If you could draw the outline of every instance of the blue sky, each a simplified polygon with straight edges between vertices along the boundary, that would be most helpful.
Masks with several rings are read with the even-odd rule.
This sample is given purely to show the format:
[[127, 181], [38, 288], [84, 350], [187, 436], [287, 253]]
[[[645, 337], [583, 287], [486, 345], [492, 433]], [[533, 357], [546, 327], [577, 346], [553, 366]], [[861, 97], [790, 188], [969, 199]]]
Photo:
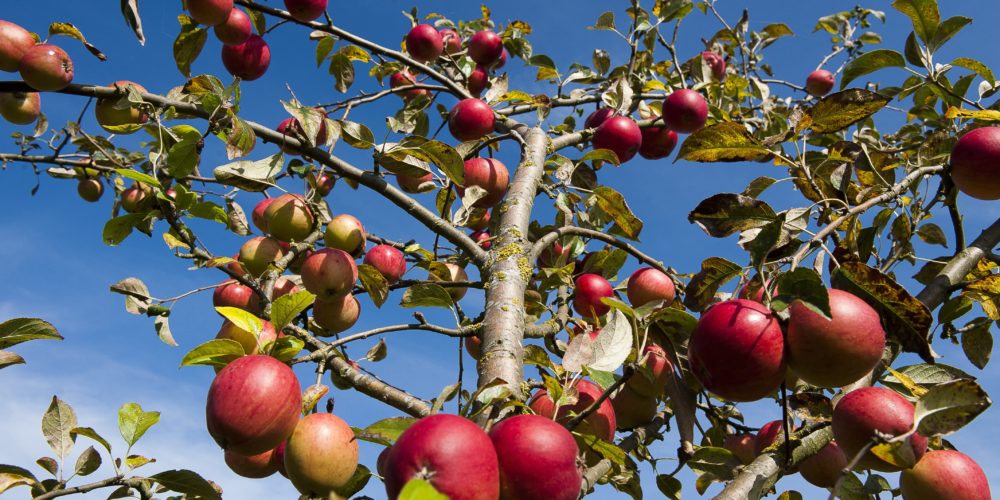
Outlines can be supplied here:
[[[162, 420], [134, 450], [158, 460], [147, 472], [179, 467], [192, 468], [221, 484], [230, 498], [293, 498], [293, 488], [279, 475], [263, 480], [245, 480], [229, 472], [203, 425], [204, 397], [213, 374], [207, 367], [177, 368], [186, 350], [215, 336], [220, 322], [212, 309], [208, 292], [177, 303], [169, 320], [180, 348], [169, 348], [157, 340], [150, 319], [125, 313], [120, 296], [108, 293], [108, 285], [131, 275], [146, 281], [154, 297], [167, 297], [223, 279], [211, 271], [189, 272], [186, 262], [172, 257], [160, 239], [134, 235], [117, 249], [101, 244], [101, 229], [112, 207], [108, 196], [94, 205], [77, 198], [74, 184], [43, 177], [37, 196], [29, 194], [36, 181], [28, 165], [10, 165], [0, 176], [0, 233], [5, 236], [0, 252], [6, 278], [0, 297], [0, 319], [29, 316], [45, 318], [57, 326], [67, 340], [17, 346], [29, 363], [0, 372], [0, 415], [4, 415], [0, 462], [27, 465], [49, 452], [39, 431], [39, 420], [53, 393], [75, 406], [82, 424], [96, 428], [107, 437], [116, 436], [116, 408], [130, 400], [162, 413]], [[621, 167], [601, 170], [602, 181], [626, 194], [635, 213], [646, 222], [641, 248], [682, 272], [695, 272], [704, 258], [715, 255], [746, 262], [734, 239], [713, 240], [685, 220], [688, 212], [703, 198], [719, 192], [739, 192], [757, 175], [783, 176], [783, 171], [766, 164], [710, 165], [645, 161], [638, 158]], [[179, 1], [139, 2], [148, 43], [141, 48], [120, 18], [115, 2], [36, 0], [27, 8], [5, 10], [3, 18], [42, 33], [52, 21], [72, 22], [110, 58], [101, 64], [70, 38], [56, 40], [76, 61], [76, 82], [102, 84], [121, 79], [132, 79], [161, 94], [184, 81], [171, 60], [171, 44], [178, 30]], [[489, 4], [496, 21], [522, 19], [532, 24], [535, 52], [550, 55], [564, 72], [572, 62], [588, 63], [594, 46], [608, 49], [616, 65], [628, 54], [616, 35], [584, 29], [613, 3], [602, 1], [552, 2], [509, 0]], [[314, 67], [314, 46], [304, 30], [284, 25], [268, 36], [273, 62], [264, 78], [244, 84], [243, 117], [275, 126], [285, 116], [278, 99], [289, 99], [288, 88], [308, 104], [340, 100], [330, 76]], [[785, 21], [797, 36], [777, 42], [767, 55], [777, 77], [799, 83], [829, 49], [827, 35], [810, 33], [817, 17], [833, 12], [826, 2], [799, 2], [792, 11], [787, 1], [719, 2], [724, 15], [733, 23], [744, 6], [751, 9], [751, 27]], [[456, 342], [412, 331], [389, 336], [389, 359], [367, 366], [383, 378], [427, 399], [456, 378]], [[371, 233], [399, 240], [414, 238], [429, 246], [433, 235], [401, 216], [394, 205], [340, 184], [328, 199], [335, 212], [357, 215]], [[409, 27], [401, 12], [413, 4], [395, 1], [370, 2], [362, 8], [334, 0], [329, 11], [339, 26], [395, 48]], [[962, 14], [977, 19], [938, 56], [944, 62], [961, 53], [1000, 68], [989, 23], [997, 18], [1000, 7], [988, 0], [943, 3], [943, 17]], [[1000, 484], [1000, 454], [987, 438], [1000, 423], [1000, 412], [992, 410], [949, 440], [983, 465], [993, 483]], [[335, 391], [337, 414], [359, 427], [398, 412], [358, 394]], [[682, 60], [694, 55], [720, 25], [696, 11], [683, 22], [679, 49]], [[983, 372], [969, 365], [960, 350], [940, 342], [934, 346], [947, 362], [980, 377], [988, 392], [1000, 394], [1000, 381], [992, 364]], [[969, 240], [1000, 215], [999, 206], [961, 197]], [[406, 321], [408, 312], [391, 305], [399, 301], [398, 293], [378, 312], [366, 298], [357, 330]], [[884, 36], [884, 47], [900, 49], [911, 27], [883, 1], [865, 5], [888, 11], [889, 23], [872, 27]], [[80, 98], [45, 94], [42, 108], [55, 126], [76, 117], [83, 103]], [[228, 256], [237, 250], [242, 240], [210, 223], [194, 225], [212, 251]], [[398, 101], [387, 99], [377, 105], [352, 112], [351, 119], [371, 124], [377, 138], [384, 134], [384, 116], [395, 111]], [[423, 2], [420, 13], [439, 12], [453, 18], [478, 16], [478, 2]], [[533, 81], [534, 70], [515, 60], [506, 66], [515, 88], [535, 93], [551, 90]], [[219, 59], [220, 44], [212, 36], [192, 71], [226, 76]], [[749, 424], [758, 426], [780, 415], [772, 401], [742, 406]], [[769, 190], [766, 198], [777, 210], [803, 205], [784, 183]], [[205, 149], [202, 172], [226, 162], [222, 145], [213, 139]], [[795, 477], [781, 480], [778, 490], [797, 489], [810, 498], [823, 493]], [[339, 145], [334, 153], [367, 166], [368, 154]], [[659, 457], [673, 457], [677, 438], [673, 433], [652, 451]], [[379, 448], [362, 443], [362, 462], [372, 467]], [[516, 164], [517, 150], [506, 145], [497, 156], [511, 167]], [[462, 303], [467, 310], [478, 310], [483, 295], [471, 291]], [[259, 145], [250, 158], [262, 158], [276, 151], [272, 145]], [[374, 480], [364, 492], [376, 498], [385, 496], [379, 482]], [[686, 498], [696, 497], [691, 473], [684, 472]], [[618, 498], [618, 493], [603, 487], [592, 498]], [[652, 474], [644, 472], [650, 498], [657, 496]], [[373, 87], [359, 66], [358, 89]], [[360, 358], [371, 344], [360, 343], [349, 352]], [[16, 128], [0, 122], [0, 137], [8, 137]], [[240, 197], [248, 212], [259, 196]], [[313, 375], [301, 368], [303, 386], [311, 384]], [[83, 125], [97, 131], [91, 112], [87, 114]], [[430, 314], [433, 320], [447, 324], [449, 315]], [[928, 258], [946, 252], [921, 247]], [[899, 77], [888, 70], [875, 78]], [[913, 273], [904, 267], [897, 274], [906, 278]], [[614, 2], [619, 10], [628, 2]]]

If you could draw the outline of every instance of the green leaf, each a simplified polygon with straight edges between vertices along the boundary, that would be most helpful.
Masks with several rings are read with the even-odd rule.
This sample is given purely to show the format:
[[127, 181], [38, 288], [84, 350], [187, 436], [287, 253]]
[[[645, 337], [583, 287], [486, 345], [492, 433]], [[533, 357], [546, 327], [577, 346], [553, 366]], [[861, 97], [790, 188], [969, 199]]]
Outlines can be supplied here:
[[258, 161], [237, 161], [214, 168], [213, 174], [216, 180], [223, 184], [254, 192], [260, 192], [275, 185], [275, 177], [283, 171], [284, 163], [283, 156], [280, 152], [276, 154]]
[[143, 32], [141, 19], [138, 10], [138, 0], [121, 0], [120, 5], [123, 16], [128, 24], [132, 29], [141, 45], [144, 45], [145, 41], [145, 37]]
[[124, 168], [115, 169], [115, 172], [123, 177], [156, 187], [162, 187], [159, 181], [155, 178], [145, 173], [136, 170]]
[[462, 156], [453, 148], [447, 144], [436, 140], [431, 140], [425, 142], [418, 147], [426, 156], [426, 160], [438, 166], [441, 171], [456, 184], [461, 186], [464, 182], [464, 162]]
[[58, 477], [59, 469], [60, 467], [58, 461], [50, 457], [44, 456], [37, 459], [35, 463], [41, 467], [55, 477]]
[[31, 486], [37, 483], [34, 475], [26, 469], [12, 465], [0, 464], [0, 494], [4, 493], [12, 488], [19, 486]]
[[[659, 18], [664, 22], [668, 22], [685, 17], [694, 7], [692, 0], [656, 0], [653, 9], [653, 14]], [[680, 490], [678, 487], [678, 495]]]
[[350, 498], [363, 489], [368, 483], [372, 477], [372, 473], [367, 467], [362, 464], [359, 464], [354, 473], [347, 483], [337, 489], [336, 494], [340, 495], [346, 498]]
[[580, 162], [589, 161], [594, 161], [596, 160], [610, 163], [614, 165], [619, 165], [620, 161], [616, 153], [608, 149], [592, 149], [592, 150], [583, 155], [579, 160]]
[[615, 222], [617, 228], [627, 237], [634, 240], [637, 239], [643, 227], [642, 221], [635, 216], [629, 207], [623, 195], [611, 188], [606, 186], [600, 186], [594, 190], [594, 194], [598, 207], [610, 216]]
[[54, 396], [42, 420], [42, 430], [47, 442], [50, 447], [62, 460], [67, 456], [75, 441], [71, 432], [77, 425], [77, 418], [72, 407], [63, 401]]
[[940, 24], [931, 41], [927, 43], [928, 47], [931, 52], [935, 52], [946, 43], [967, 25], [971, 23], [973, 19], [962, 16], [955, 16], [945, 20]]
[[977, 318], [964, 327], [961, 338], [961, 343], [963, 351], [971, 363], [979, 369], [983, 369], [988, 363], [990, 359], [993, 346], [993, 337], [990, 330], [993, 322], [985, 318]]
[[0, 350], [0, 369], [17, 364], [24, 364], [25, 360], [19, 355], [13, 352]]
[[828, 291], [821, 278], [813, 269], [800, 267], [779, 276], [777, 284], [778, 296], [770, 303], [777, 312], [791, 305], [793, 301], [797, 300], [811, 310], [829, 319], [831, 315]]
[[361, 264], [356, 267], [358, 267], [358, 273], [361, 286], [365, 289], [373, 303], [378, 307], [384, 304], [388, 295], [388, 284], [384, 276], [376, 269], [372, 265]]
[[134, 277], [130, 277], [110, 286], [110, 292], [121, 294], [125, 296], [125, 308], [128, 313], [135, 314], [145, 314], [151, 303], [150, 294], [146, 285], [139, 279]]
[[682, 483], [675, 477], [664, 474], [660, 474], [656, 476], [656, 485], [660, 492], [667, 498], [671, 500], [681, 500]]
[[116, 217], [107, 221], [104, 227], [102, 234], [103, 242], [110, 246], [116, 246], [126, 239], [132, 232], [135, 227], [142, 222], [145, 217], [145, 214], [128, 214]]
[[733, 162], [754, 160], [763, 155], [767, 155], [771, 153], [763, 144], [750, 134], [744, 126], [730, 122], [721, 122], [703, 128], [688, 136], [683, 142], [674, 162], [682, 159], [697, 162]]
[[125, 457], [125, 464], [128, 468], [133, 470], [148, 464], [153, 463], [157, 460], [138, 455], [133, 454]]
[[883, 443], [877, 444], [870, 449], [871, 453], [884, 461], [902, 469], [908, 469], [913, 467], [917, 462], [910, 436], [906, 439], [892, 443]]
[[916, 41], [916, 36], [912, 31], [907, 38], [904, 47], [904, 55], [906, 60], [911, 64], [918, 66], [923, 66], [924, 62], [922, 52]]
[[895, 51], [887, 49], [879, 49], [863, 54], [849, 63], [845, 66], [841, 82], [841, 89], [845, 88], [847, 84], [859, 77], [887, 67], [905, 67], [906, 63], [903, 56], [899, 53]]
[[701, 271], [692, 278], [687, 287], [683, 303], [689, 309], [699, 312], [703, 311], [707, 306], [714, 302], [715, 295], [721, 286], [741, 273], [742, 267], [721, 257], [711, 257], [702, 262]]
[[236, 326], [245, 331], [253, 333], [255, 337], [259, 335], [263, 328], [262, 320], [249, 312], [235, 307], [215, 307], [217, 312]]
[[371, 130], [366, 126], [362, 124], [345, 120], [336, 121], [342, 126], [342, 137], [349, 146], [359, 149], [370, 149], [374, 147], [374, 136]]
[[[249, 123], [235, 115], [232, 109], [229, 109], [230, 121], [228, 131], [224, 130], [220, 132], [217, 136], [224, 139], [226, 147], [227, 158], [231, 160], [235, 158], [247, 156], [253, 149], [256, 143], [256, 137]], [[222, 132], [226, 132], [223, 138]]]
[[170, 490], [187, 495], [189, 499], [193, 500], [198, 499], [222, 499], [221, 495], [209, 482], [193, 471], [180, 469], [182, 470], [170, 470], [159, 473], [149, 477], [151, 479]]
[[229, 218], [226, 210], [222, 207], [212, 202], [204, 201], [196, 204], [189, 209], [190, 214], [196, 217], [217, 222], [229, 226]]
[[410, 479], [405, 485], [399, 494], [397, 500], [448, 500], [449, 497], [439, 492], [428, 482], [421, 479]]
[[904, 351], [916, 353], [927, 362], [932, 362], [934, 357], [929, 344], [930, 327], [933, 322], [933, 318], [928, 308], [892, 279], [877, 270], [859, 262], [845, 262], [832, 274], [831, 281], [834, 287], [845, 290], [859, 297], [873, 307], [879, 314], [886, 326], [886, 334], [900, 343]]
[[[957, 368], [944, 364], [939, 363], [935, 364], [924, 364], [910, 365], [896, 370], [914, 383], [918, 384], [926, 388], [960, 379], [965, 379], [974, 380], [974, 377]], [[904, 385], [894, 376], [890, 374], [882, 378], [881, 382], [888, 387], [899, 392], [906, 392]]]
[[137, 403], [132, 402], [122, 405], [118, 412], [118, 425], [121, 436], [125, 440], [129, 447], [133, 446], [146, 432], [150, 427], [158, 423], [160, 416], [160, 412], [147, 412], [142, 410], [141, 406]]
[[593, 30], [615, 30], [615, 19], [614, 12], [608, 11], [601, 14], [598, 18], [594, 26], [587, 28]]
[[167, 164], [169, 167], [171, 175], [178, 179], [193, 174], [200, 160], [199, 149], [200, 137], [186, 137], [171, 146], [168, 151]]
[[892, 7], [910, 18], [915, 32], [924, 42], [929, 44], [933, 38], [940, 22], [940, 16], [937, 3], [937, 0], [893, 0]]
[[41, 339], [47, 339], [62, 340], [63, 338], [58, 332], [53, 325], [41, 319], [35, 318], [15, 318], [0, 323], [0, 349], [10, 347], [27, 341]]
[[947, 239], [943, 230], [937, 225], [933, 223], [927, 223], [917, 228], [917, 234], [924, 243], [940, 245], [947, 248]]
[[198, 26], [195, 22], [185, 15], [181, 15], [177, 17], [182, 29], [174, 41], [173, 48], [173, 54], [176, 66], [181, 73], [186, 77], [191, 77], [190, 69], [191, 65], [201, 52], [208, 37], [207, 29]]
[[294, 318], [309, 307], [315, 301], [315, 295], [305, 290], [301, 290], [294, 293], [284, 295], [274, 300], [271, 311], [271, 322], [276, 332], [280, 332], [286, 326], [291, 323]]
[[446, 290], [439, 285], [431, 283], [421, 283], [409, 287], [405, 292], [400, 305], [407, 308], [424, 307], [436, 307], [451, 308], [453, 304], [453, 300]]
[[276, 338], [271, 349], [271, 356], [283, 362], [288, 362], [300, 353], [304, 346], [304, 341], [296, 337], [287, 335]]
[[72, 24], [61, 22], [50, 23], [49, 30], [49, 36], [61, 35], [76, 39], [81, 42], [90, 53], [102, 61], [106, 61], [108, 57], [92, 44], [88, 42], [80, 30]]
[[762, 227], [776, 220], [777, 216], [773, 209], [766, 203], [744, 195], [729, 193], [720, 193], [704, 200], [688, 214], [688, 221], [699, 226], [709, 235], [715, 237], [725, 237], [741, 231]]
[[708, 473], [721, 480], [728, 480], [734, 477], [734, 470], [742, 464], [741, 460], [737, 457], [728, 449], [719, 447], [704, 446], [696, 449], [692, 457], [688, 460], [687, 465], [693, 470], [702, 474]]
[[960, 57], [953, 60], [950, 64], [954, 66], [962, 67], [973, 71], [984, 79], [988, 83], [992, 84], [996, 81], [993, 73], [987, 65], [978, 60], [965, 57]]
[[846, 128], [871, 116], [889, 103], [891, 99], [874, 92], [861, 89], [850, 89], [828, 95], [808, 109], [798, 125], [799, 129], [808, 128], [817, 133], [828, 133], [837, 132]]
[[378, 443], [391, 444], [395, 442], [404, 431], [405, 431], [418, 420], [411, 417], [393, 417], [377, 421], [363, 429], [355, 432], [356, 436], [360, 439]]
[[1000, 320], [1000, 275], [993, 274], [966, 284], [964, 289], [962, 295], [976, 301], [990, 319], [995, 321]]
[[956, 432], [974, 419], [991, 405], [991, 400], [979, 384], [971, 380], [957, 380], [932, 387], [916, 404], [914, 416], [914, 425], [924, 436], [947, 435]]
[[186, 354], [182, 361], [180, 366], [206, 365], [210, 366], [223, 367], [234, 360], [246, 354], [243, 347], [239, 342], [229, 339], [213, 339], [198, 346]]
[[110, 455], [111, 451], [111, 444], [101, 436], [93, 429], [89, 427], [75, 427], [70, 432], [75, 441], [76, 437], [81, 435], [89, 438], [99, 443], [107, 450]]
[[75, 467], [75, 473], [80, 476], [86, 476], [96, 471], [100, 466], [102, 462], [100, 455], [94, 447], [90, 445], [78, 458]]

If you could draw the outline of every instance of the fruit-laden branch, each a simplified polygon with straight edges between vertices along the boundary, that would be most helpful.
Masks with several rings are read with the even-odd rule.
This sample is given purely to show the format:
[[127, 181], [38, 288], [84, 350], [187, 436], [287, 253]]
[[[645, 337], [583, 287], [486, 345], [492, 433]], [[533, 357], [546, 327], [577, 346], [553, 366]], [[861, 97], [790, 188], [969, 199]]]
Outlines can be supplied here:
[[[344, 358], [334, 356], [327, 359], [329, 369], [361, 393], [383, 402], [409, 415], [419, 418], [430, 414], [431, 406], [425, 401], [414, 396], [375, 377], [364, 373], [354, 367]], [[295, 325], [287, 325], [284, 331], [304, 341], [308, 349], [315, 351], [324, 349], [328, 344], [315, 338], [307, 331]]]
[[362, 93], [359, 95], [345, 100], [327, 104], [322, 104], [318, 106], [332, 112], [361, 105], [372, 102], [392, 94], [400, 94], [405, 95], [407, 91], [414, 90], [445, 91], [450, 91], [447, 87], [437, 85], [414, 84], [400, 86], [370, 94]]
[[744, 500], [748, 498], [760, 498], [764, 495], [773, 487], [787, 462], [789, 466], [797, 464], [820, 451], [832, 438], [832, 430], [827, 422], [820, 422], [807, 425], [794, 434], [802, 440], [792, 450], [791, 457], [785, 457], [785, 446], [778, 446], [775, 451], [762, 454], [744, 468], [742, 472], [732, 481], [725, 488], [715, 499], [720, 500]]
[[[590, 128], [581, 130], [572, 133], [561, 135], [552, 139], [550, 146], [550, 151], [555, 152], [568, 147], [576, 146], [590, 139], [593, 135], [596, 129]], [[663, 126], [661, 117], [656, 118], [636, 121], [636, 124], [641, 128], [647, 128], [656, 125]], [[657, 98], [664, 98], [664, 95], [661, 95]]]
[[487, 287], [482, 334], [482, 354], [479, 364], [479, 388], [498, 379], [507, 383], [513, 394], [519, 394], [522, 377], [525, 324], [524, 294], [532, 275], [532, 265], [528, 258], [531, 244], [527, 236], [537, 189], [543, 175], [546, 154], [547, 136], [541, 128], [529, 129], [522, 125], [513, 132], [524, 140], [521, 158], [506, 196], [496, 213], [502, 214], [490, 260], [482, 269]]
[[614, 236], [600, 231], [573, 226], [564, 226], [545, 234], [536, 241], [529, 256], [530, 262], [534, 263], [539, 255], [559, 238], [568, 235], [576, 235], [605, 242], [623, 250], [634, 256], [640, 261], [664, 273], [669, 274], [666, 267], [659, 261], [641, 251], [637, 247]]
[[[949, 261], [939, 273], [916, 297], [932, 311], [942, 304], [970, 271], [1000, 243], [1000, 219], [998, 219], [966, 248], [962, 250]], [[773, 458], [767, 459], [773, 454], [764, 454], [741, 472], [723, 491], [719, 498], [748, 498], [756, 485], [767, 483], [773, 484], [781, 470]], [[857, 385], [869, 385], [873, 382], [871, 376], [862, 378]], [[762, 464], [752, 468], [751, 466], [763, 460]], [[793, 458], [799, 456], [793, 452]], [[812, 439], [810, 435], [804, 439]]]
[[478, 332], [480, 325], [469, 325], [453, 329], [427, 323], [416, 323], [412, 324], [401, 324], [381, 327], [346, 336], [330, 343], [324, 347], [307, 355], [301, 356], [293, 360], [293, 364], [317, 361], [330, 356], [338, 346], [346, 344], [350, 342], [388, 333], [406, 331], [428, 331], [452, 337], [466, 337], [474, 335]]
[[[482, 282], [462, 281], [447, 281], [425, 280], [402, 280], [386, 287], [389, 291], [393, 290], [407, 288], [414, 285], [427, 284], [432, 284], [446, 288], [472, 288], [483, 289], [486, 284]], [[352, 292], [353, 295], [369, 293], [363, 287], [356, 287]]]
[[842, 215], [819, 230], [814, 235], [807, 243], [792, 256], [790, 260], [793, 268], [814, 248], [820, 245], [824, 239], [840, 227], [842, 223], [849, 218], [862, 213], [875, 206], [882, 204], [899, 196], [913, 184], [920, 181], [924, 176], [938, 173], [944, 170], [944, 166], [929, 166], [916, 169], [890, 188], [884, 193], [868, 200], [850, 209]]
[[252, 1], [244, 0], [236, 0], [235, 3], [254, 10], [278, 17], [290, 22], [306, 26], [315, 30], [330, 34], [376, 53], [389, 57], [417, 69], [448, 88], [453, 93], [462, 98], [468, 98], [472, 97], [465, 87], [437, 71], [432, 67], [418, 61], [401, 52], [384, 47], [333, 25], [312, 21], [305, 22], [295, 19], [288, 12]]
[[[466, 234], [400, 190], [389, 184], [381, 177], [361, 169], [322, 149], [305, 145], [296, 139], [254, 122], [245, 121], [257, 137], [264, 141], [282, 145], [333, 169], [337, 174], [357, 182], [388, 199], [434, 232], [441, 235], [464, 251], [478, 264], [485, 262], [486, 252]], [[144, 101], [159, 107], [173, 107], [179, 112], [205, 119], [211, 119], [212, 113], [195, 104], [172, 100], [156, 94], [139, 92]], [[95, 97], [116, 97], [121, 94], [118, 88], [79, 84], [71, 84], [57, 93]], [[0, 92], [35, 91], [22, 82], [0, 82]]]
[[78, 493], [85, 493], [99, 489], [115, 486], [121, 486], [126, 485], [136, 489], [140, 494], [140, 498], [150, 498], [151, 496], [147, 486], [138, 478], [126, 478], [119, 476], [78, 486], [50, 491], [32, 498], [35, 500], [46, 500]]
[[[550, 100], [545, 106], [550, 108], [561, 107], [570, 107], [584, 104], [601, 102], [601, 96], [598, 94], [589, 94], [578, 97], [561, 97]], [[497, 115], [510, 116], [527, 113], [534, 111], [541, 106], [537, 104], [517, 104], [496, 111]], [[663, 99], [665, 95], [658, 93], [642, 93], [633, 98], [637, 100], [648, 100]]]
[[[115, 172], [117, 168], [101, 165], [95, 160], [84, 160], [70, 159], [54, 155], [27, 155], [0, 153], [0, 162], [4, 163], [9, 162], [39, 163], [74, 167], [87, 168], [103, 172]], [[177, 180], [184, 180], [208, 183], [219, 183], [217, 179], [193, 175], [179, 178]]]
[[[667, 423], [668, 415], [664, 412], [660, 412], [655, 416], [651, 422], [644, 427], [637, 429], [631, 434], [620, 442], [618, 446], [626, 453], [633, 451], [640, 445], [646, 442], [649, 436], [659, 436], [659, 430]], [[593, 466], [585, 470], [581, 486], [581, 493], [584, 495], [588, 492], [596, 485], [598, 480], [611, 470], [613, 463], [610, 459], [604, 459]]]

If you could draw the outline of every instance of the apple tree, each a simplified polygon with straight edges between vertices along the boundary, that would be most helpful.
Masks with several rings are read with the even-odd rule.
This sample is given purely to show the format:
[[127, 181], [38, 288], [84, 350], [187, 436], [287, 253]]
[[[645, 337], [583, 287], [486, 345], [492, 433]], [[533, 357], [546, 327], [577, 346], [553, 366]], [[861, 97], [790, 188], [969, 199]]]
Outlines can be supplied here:
[[[163, 343], [176, 346], [168, 321], [177, 300], [212, 300], [222, 327], [184, 355], [182, 366], [209, 366], [218, 373], [206, 393], [206, 425], [234, 472], [252, 479], [280, 472], [307, 498], [350, 498], [376, 477], [390, 498], [572, 499], [609, 487], [640, 499], [647, 484], [669, 498], [681, 498], [681, 470], [698, 475], [691, 497], [723, 482], [717, 498], [744, 499], [782, 492], [780, 478], [795, 474], [841, 498], [990, 498], [984, 470], [946, 440], [991, 405], [975, 378], [936, 354], [932, 341], [960, 344], [969, 363], [982, 370], [990, 360], [993, 322], [1000, 319], [999, 220], [985, 228], [965, 227], [960, 199], [1000, 200], [1000, 119], [993, 96], [1000, 87], [988, 65], [970, 56], [943, 61], [938, 52], [972, 21], [960, 16], [942, 19], [936, 0], [895, 0], [886, 12], [859, 7], [821, 17], [815, 26], [833, 48], [797, 82], [775, 79], [768, 49], [794, 35], [787, 24], [725, 18], [712, 0], [630, 0], [600, 15], [589, 29], [613, 32], [628, 48], [625, 59], [594, 47], [591, 64], [561, 64], [534, 50], [529, 21], [494, 19], [486, 5], [470, 20], [409, 11], [410, 30], [387, 46], [342, 27], [327, 0], [284, 0], [284, 9], [254, 0], [188, 0], [177, 3], [176, 85], [163, 95], [147, 92], [138, 67], [133, 81], [79, 82], [63, 44], [81, 42], [97, 59], [106, 57], [73, 25], [55, 18], [44, 35], [0, 20], [0, 70], [12, 73], [0, 86], [0, 115], [20, 127], [0, 161], [76, 184], [82, 200], [109, 206], [101, 237], [111, 247], [140, 234], [162, 238], [171, 253], [210, 277], [207, 286], [164, 300], [139, 278], [120, 279], [110, 289], [125, 296], [127, 313], [147, 315]], [[741, 261], [707, 255], [697, 269], [677, 269], [639, 241], [646, 224], [628, 207], [627, 195], [602, 181], [608, 171], [626, 168], [636, 155], [655, 162], [731, 162], [764, 172], [739, 193], [718, 193], [685, 210], [710, 239], [738, 236]], [[0, 465], [0, 492], [23, 485], [37, 499], [114, 487], [112, 496], [149, 498], [170, 490], [190, 498], [218, 498], [223, 492], [190, 469], [147, 473], [149, 459], [119, 454], [96, 430], [79, 425], [70, 405], [55, 397], [43, 420], [44, 435], [58, 457], [38, 460], [48, 480], [18, 465]], [[462, 354], [454, 365], [458, 380], [434, 397], [418, 396], [377, 376], [396, 332], [454, 337], [475, 361], [475, 384], [463, 384]], [[289, 116], [272, 129], [241, 103], [268, 69], [278, 33], [311, 52], [322, 69], [301, 78], [326, 78], [341, 96], [333, 103], [280, 102]], [[374, 397], [399, 413], [378, 422], [345, 422], [337, 415], [329, 385], [345, 390], [336, 401]], [[55, 327], [39, 318], [16, 318], [0, 324], [0, 349], [33, 339], [60, 339]], [[329, 202], [346, 189], [389, 201], [397, 213], [334, 213]], [[118, 411], [127, 451], [160, 417], [130, 403]], [[422, 226], [421, 234], [373, 234], [365, 229], [366, 218], [406, 216]], [[412, 309], [412, 322], [362, 330], [354, 327], [360, 316], [391, 307]], [[58, 117], [42, 114], [49, 92], [80, 96], [80, 112]], [[776, 419], [757, 428], [744, 420], [741, 404], [773, 399]], [[884, 41], [876, 31], [890, 14], [913, 22], [907, 39]], [[138, 1], [121, 0], [121, 12], [140, 43], [145, 37]], [[206, 231], [227, 232], [242, 239], [237, 254], [207, 245]], [[352, 111], [390, 102], [395, 110], [381, 121], [352, 121]], [[217, 49], [228, 75], [196, 74], [191, 67]], [[682, 23], [691, 16], [705, 16], [718, 26], [714, 33], [687, 33]], [[376, 463], [358, 464], [358, 440], [386, 447]], [[69, 471], [63, 462], [80, 435], [93, 441]], [[114, 463], [114, 477], [76, 484], [107, 459]], [[504, 69], [515, 64], [531, 67], [538, 82], [512, 80]], [[701, 37], [705, 47], [691, 54], [678, 51], [678, 37]], [[774, 207], [765, 197], [782, 189], [796, 202]], [[207, 147], [225, 151], [226, 164], [203, 162]], [[364, 357], [350, 357], [345, 348], [374, 341]], [[316, 378], [301, 382], [292, 365], [309, 365]], [[661, 457], [650, 447], [665, 439], [677, 453]], [[3, 350], [0, 368], [25, 361]], [[379, 91], [356, 90], [361, 79], [381, 86]], [[361, 150], [371, 162], [349, 161]]]

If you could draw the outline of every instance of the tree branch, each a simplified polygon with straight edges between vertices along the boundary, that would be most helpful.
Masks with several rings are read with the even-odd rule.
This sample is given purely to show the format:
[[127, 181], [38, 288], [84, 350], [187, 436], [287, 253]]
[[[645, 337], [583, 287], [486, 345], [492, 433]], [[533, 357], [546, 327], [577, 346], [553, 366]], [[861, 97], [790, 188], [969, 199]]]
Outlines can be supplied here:
[[659, 261], [644, 253], [633, 245], [604, 232], [573, 226], [564, 226], [545, 234], [536, 241], [529, 256], [530, 263], [534, 263], [541, 252], [553, 244], [560, 237], [566, 235], [577, 235], [605, 242], [611, 245], [626, 251], [642, 262], [649, 265], [666, 274], [668, 269]]
[[714, 498], [718, 500], [744, 500], [748, 498], [760, 498], [768, 492], [776, 482], [781, 473], [785, 470], [785, 464], [794, 465], [819, 452], [832, 438], [832, 430], [827, 422], [809, 423], [794, 434], [801, 439], [799, 445], [792, 449], [791, 457], [786, 456], [784, 446], [779, 446], [775, 451], [762, 454], [744, 468], [742, 472], [724, 488], [722, 492]]
[[453, 337], [466, 337], [474, 335], [479, 330], [479, 325], [471, 325], [456, 329], [447, 328], [427, 323], [417, 323], [413, 324], [403, 324], [380, 327], [341, 338], [308, 355], [298, 357], [291, 362], [295, 364], [316, 361], [330, 356], [336, 347], [355, 341], [387, 333], [403, 331], [429, 331]]

